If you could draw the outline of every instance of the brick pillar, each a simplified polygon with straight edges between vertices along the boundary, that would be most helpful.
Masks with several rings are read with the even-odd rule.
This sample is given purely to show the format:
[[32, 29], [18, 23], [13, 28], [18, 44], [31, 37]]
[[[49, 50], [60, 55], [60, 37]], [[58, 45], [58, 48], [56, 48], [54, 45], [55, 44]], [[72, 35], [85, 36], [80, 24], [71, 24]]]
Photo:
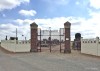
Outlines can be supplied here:
[[38, 48], [37, 45], [38, 37], [37, 39], [38, 35], [37, 30], [38, 26], [34, 21], [31, 25], [30, 23], [31, 31], [31, 47], [30, 52], [37, 52]]
[[65, 35], [65, 46], [64, 53], [71, 53], [70, 44], [70, 29], [71, 23], [67, 21], [67, 22], [64, 23]]

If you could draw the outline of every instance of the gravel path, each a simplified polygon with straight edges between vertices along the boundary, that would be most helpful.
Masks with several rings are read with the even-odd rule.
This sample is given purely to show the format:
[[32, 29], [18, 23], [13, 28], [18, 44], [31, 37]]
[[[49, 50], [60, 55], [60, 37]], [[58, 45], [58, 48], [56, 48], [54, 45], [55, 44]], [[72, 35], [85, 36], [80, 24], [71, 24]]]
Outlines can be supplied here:
[[0, 71], [100, 71], [100, 58], [95, 57], [91, 56], [84, 55], [77, 51], [72, 51], [72, 53], [70, 54], [65, 54], [57, 52], [53, 52], [51, 53], [48, 51], [41, 52], [35, 53], [25, 53], [15, 54], [11, 54], [3, 53], [1, 50], [0, 53]]

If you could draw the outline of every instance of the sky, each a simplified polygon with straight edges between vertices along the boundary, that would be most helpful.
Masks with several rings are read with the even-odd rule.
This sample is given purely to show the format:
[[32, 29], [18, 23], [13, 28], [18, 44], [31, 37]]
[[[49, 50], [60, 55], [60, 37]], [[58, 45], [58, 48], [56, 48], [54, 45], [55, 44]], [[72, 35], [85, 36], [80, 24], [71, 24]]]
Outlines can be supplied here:
[[[71, 39], [72, 41], [75, 37], [75, 33], [81, 33], [81, 36], [84, 38], [91, 38], [100, 37], [100, 4], [100, 0], [0, 0], [0, 41], [5, 39], [6, 35], [8, 36], [8, 40], [10, 36], [15, 37], [16, 35], [16, 28], [17, 28], [19, 40], [23, 40], [25, 36], [27, 39], [27, 40], [30, 39], [30, 24], [34, 22], [36, 22], [37, 25], [38, 23], [38, 27], [42, 29], [47, 29], [48, 31], [50, 26], [52, 30], [55, 29], [55, 30], [60, 28], [64, 28], [64, 23], [68, 21], [71, 23]], [[24, 36], [22, 36], [23, 34]]]

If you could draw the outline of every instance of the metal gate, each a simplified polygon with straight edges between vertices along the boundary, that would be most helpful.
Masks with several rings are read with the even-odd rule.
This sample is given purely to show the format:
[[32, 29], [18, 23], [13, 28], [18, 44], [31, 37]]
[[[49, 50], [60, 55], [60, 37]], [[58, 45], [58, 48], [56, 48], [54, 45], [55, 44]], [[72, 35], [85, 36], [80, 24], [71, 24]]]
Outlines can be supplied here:
[[64, 45], [65, 37], [65, 33], [64, 28], [60, 28], [59, 30], [51, 30], [51, 28], [48, 29], [50, 30], [41, 30], [41, 28], [38, 28], [38, 45], [37, 43], [38, 47], [38, 51], [40, 51], [40, 52], [46, 49], [48, 50], [49, 48], [50, 52], [54, 51], [58, 51], [59, 49], [60, 52], [64, 52], [64, 48], [65, 44]]

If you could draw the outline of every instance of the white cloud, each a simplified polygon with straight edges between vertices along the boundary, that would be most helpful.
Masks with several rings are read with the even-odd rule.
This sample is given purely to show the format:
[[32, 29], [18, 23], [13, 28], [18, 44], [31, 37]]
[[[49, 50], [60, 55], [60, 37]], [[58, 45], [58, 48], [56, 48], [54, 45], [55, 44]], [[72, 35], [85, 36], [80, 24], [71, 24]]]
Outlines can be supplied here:
[[100, 32], [99, 34], [100, 28], [100, 18], [99, 20], [100, 16], [100, 11], [98, 12], [92, 12], [90, 13], [91, 17], [92, 18], [87, 21], [90, 23], [90, 27], [92, 22], [93, 25], [91, 26], [94, 28], [91, 28], [95, 31], [96, 35], [95, 33], [96, 36], [100, 36]]
[[[67, 21], [71, 22], [72, 23], [71, 26], [71, 34], [74, 34], [78, 32], [82, 34], [82, 37], [87, 38], [94, 38], [98, 36], [100, 37], [100, 32], [99, 34], [100, 30], [100, 19], [99, 21], [100, 16], [100, 12], [91, 12], [90, 14], [91, 18], [87, 19], [78, 17], [58, 17], [50, 19], [51, 18], [47, 19], [36, 19], [34, 20], [39, 26], [43, 26], [41, 27], [45, 29], [49, 29], [50, 26], [52, 28], [50, 29], [54, 29], [63, 28], [64, 27], [64, 23]], [[71, 35], [72, 38], [74, 35]]]
[[[18, 29], [18, 35], [19, 39], [22, 39], [22, 35], [21, 37], [22, 34], [28, 38], [29, 40], [30, 36], [30, 24], [34, 21], [38, 24], [39, 28], [45, 29], [49, 29], [50, 26], [52, 30], [53, 29], [57, 29], [62, 28], [64, 27], [64, 23], [68, 20], [68, 18], [63, 17], [59, 18], [47, 19], [41, 19], [29, 20], [22, 20], [20, 19], [16, 20], [16, 23], [20, 22], [18, 23], [22, 25], [15, 26], [17, 25], [11, 24], [6, 24], [0, 25], [0, 28], [1, 32], [0, 30], [1, 34], [0, 35], [2, 36], [1, 39], [4, 39], [7, 34], [9, 36], [7, 37], [14, 36], [15, 36], [15, 31], [17, 27]], [[84, 26], [87, 24], [85, 23], [82, 24], [84, 25], [80, 25], [80, 23], [79, 24], [78, 24], [73, 23], [74, 21], [75, 23], [75, 19], [74, 19], [70, 21], [72, 21], [71, 32], [74, 34], [72, 35], [71, 36], [73, 40], [73, 38], [75, 33], [79, 32], [83, 32], [82, 31], [87, 29], [89, 27]], [[80, 19], [81, 20], [77, 20], [76, 23], [77, 23], [77, 21], [81, 22], [80, 21], [82, 20]], [[27, 21], [27, 24], [24, 24], [24, 22], [26, 22]], [[10, 26], [10, 27], [7, 26], [11, 25]], [[87, 34], [86, 32], [85, 34]], [[87, 28], [84, 28], [85, 27]]]
[[[10, 23], [6, 24], [0, 24], [0, 37], [1, 39], [0, 40], [5, 38], [6, 35], [11, 36], [12, 35], [13, 37], [13, 31], [15, 30], [16, 26]], [[9, 26], [9, 27], [8, 28], [8, 26]]]
[[[1, 24], [0, 27], [0, 36], [2, 35], [2, 37], [0, 37], [0, 38], [5, 38], [3, 37], [8, 34], [10, 35], [9, 36], [15, 35], [14, 31], [17, 26], [18, 30], [18, 34], [20, 39], [22, 39], [22, 35], [21, 37], [22, 34], [25, 35], [29, 40], [30, 36], [30, 25], [32, 22], [36, 22], [38, 24], [39, 28], [45, 29], [49, 29], [50, 26], [52, 30], [53, 29], [57, 29], [62, 28], [64, 27], [64, 23], [67, 21], [71, 22], [71, 39], [73, 39], [75, 34], [76, 33], [78, 32], [82, 34], [82, 37], [87, 38], [96, 38], [94, 37], [99, 36], [100, 38], [100, 32], [99, 34], [100, 27], [99, 20], [100, 16], [100, 12], [92, 12], [91, 10], [90, 15], [91, 17], [88, 19], [83, 18], [79, 17], [57, 17], [44, 19], [44, 18], [37, 19], [31, 20], [33, 19], [27, 19], [21, 20], [23, 19], [18, 19], [14, 20], [14, 24], [15, 23], [18, 25], [10, 24]], [[13, 32], [11, 33], [9, 34], [9, 32]], [[7, 26], [11, 25], [10, 26], [10, 27]]]
[[23, 3], [29, 3], [31, 1], [29, 0], [0, 0], [0, 11], [3, 10], [8, 9], [12, 9], [16, 7], [21, 5]]
[[[73, 25], [77, 24], [73, 22], [77, 22], [82, 19], [76, 20], [74, 20], [78, 18], [70, 17], [56, 17], [54, 18], [42, 19], [38, 19], [32, 20], [35, 22], [40, 25], [42, 24], [42, 28], [46, 27], [47, 28], [52, 27], [52, 29], [64, 28], [62, 27], [64, 27], [64, 23], [68, 21], [71, 21], [72, 25]], [[79, 25], [78, 23], [77, 25]]]
[[100, 0], [90, 0], [90, 6], [97, 9], [100, 9]]
[[15, 19], [17, 20], [12, 21], [19, 25], [31, 24], [33, 21], [34, 20], [26, 19], [24, 20], [20, 19]]
[[20, 9], [19, 14], [26, 16], [35, 16], [37, 12], [34, 10], [21, 10]]
[[[28, 40], [30, 37], [30, 25], [29, 24], [25, 24], [21, 26], [15, 25], [11, 23], [7, 23], [9, 24], [0, 24], [0, 40], [6, 39], [5, 38], [7, 34], [9, 40], [10, 37], [15, 37], [16, 35], [16, 27], [18, 31], [18, 34], [19, 40], [23, 40], [22, 34], [23, 35], [25, 36], [23, 37], [27, 37]], [[8, 26], [9, 26], [9, 27], [8, 28]]]

